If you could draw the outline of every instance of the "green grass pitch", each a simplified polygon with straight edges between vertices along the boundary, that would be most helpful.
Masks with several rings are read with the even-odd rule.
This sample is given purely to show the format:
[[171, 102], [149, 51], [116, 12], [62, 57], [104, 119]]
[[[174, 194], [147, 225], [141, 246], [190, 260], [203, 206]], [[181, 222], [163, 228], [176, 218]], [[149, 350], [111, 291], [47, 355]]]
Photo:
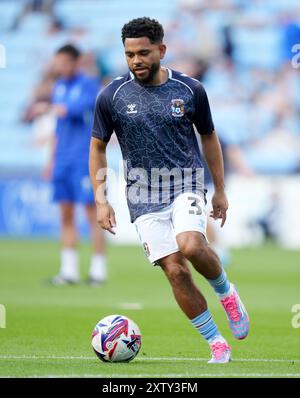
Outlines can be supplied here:
[[[154, 268], [148, 263], [140, 247], [122, 246], [112, 246], [108, 248], [109, 268], [109, 282], [99, 288], [91, 288], [84, 284], [76, 286], [50, 287], [44, 281], [58, 270], [59, 243], [49, 241], [19, 241], [1, 240], [0, 245], [0, 303], [6, 307], [6, 328], [0, 329], [0, 377], [200, 377], [300, 377], [300, 328], [292, 328], [292, 306], [300, 302], [300, 253], [284, 251], [270, 244], [257, 248], [234, 250], [232, 264], [227, 270], [230, 280], [236, 284], [250, 315], [250, 336], [245, 341], [236, 341], [231, 334], [224, 312], [207, 282], [200, 275], [194, 274], [197, 282], [207, 298], [210, 310], [221, 331], [233, 348], [233, 362], [225, 365], [207, 365], [210, 355], [208, 347], [176, 305], [169, 286], [159, 267]], [[95, 324], [104, 316], [121, 313], [131, 318], [140, 326], [142, 334], [142, 350], [134, 361], [127, 364], [108, 364], [100, 362], [91, 350], [91, 334]], [[89, 253], [89, 243], [82, 243], [80, 247], [82, 277], [87, 276]]]

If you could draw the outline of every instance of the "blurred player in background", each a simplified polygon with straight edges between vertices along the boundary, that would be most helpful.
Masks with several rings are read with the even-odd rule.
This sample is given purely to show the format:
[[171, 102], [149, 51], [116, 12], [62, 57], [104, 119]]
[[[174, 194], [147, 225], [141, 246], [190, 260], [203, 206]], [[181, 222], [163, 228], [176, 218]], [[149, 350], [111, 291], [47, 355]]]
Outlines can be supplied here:
[[[90, 151], [90, 173], [97, 205], [98, 221], [101, 227], [114, 234], [116, 223], [114, 211], [107, 200], [105, 192], [105, 177], [96, 173], [106, 168], [106, 146], [114, 130], [118, 138], [126, 165], [127, 189], [127, 200], [131, 216], [150, 262], [161, 267], [170, 283], [177, 302], [192, 324], [208, 343], [212, 354], [211, 363], [228, 363], [231, 359], [231, 349], [213, 321], [205, 299], [194, 282], [187, 264], [188, 259], [196, 270], [206, 278], [216, 292], [228, 318], [231, 331], [237, 339], [245, 339], [249, 330], [249, 319], [245, 308], [233, 284], [229, 282], [217, 255], [207, 244], [206, 229], [205, 191], [203, 181], [203, 168], [199, 149], [194, 132], [194, 124], [201, 138], [202, 147], [212, 178], [215, 192], [212, 198], [212, 219], [222, 219], [221, 226], [225, 223], [228, 204], [224, 188], [224, 169], [221, 147], [213, 123], [206, 93], [200, 82], [186, 75], [161, 66], [160, 62], [166, 52], [166, 47], [163, 43], [164, 29], [157, 21], [146, 18], [138, 18], [125, 25], [122, 30], [122, 39], [130, 72], [117, 78], [101, 92], [97, 99]], [[158, 170], [158, 178], [163, 170], [172, 171], [172, 183], [169, 172], [169, 186], [163, 185], [153, 177]], [[190, 173], [188, 178], [183, 178], [187, 169]]]
[[35, 105], [35, 113], [51, 112], [57, 119], [55, 135], [51, 159], [45, 170], [44, 175], [53, 181], [54, 201], [59, 202], [61, 218], [61, 240], [62, 244], [60, 269], [58, 275], [51, 280], [54, 285], [79, 283], [80, 279], [79, 261], [77, 249], [78, 235], [75, 220], [75, 204], [80, 203], [84, 205], [88, 221], [90, 225], [93, 250], [90, 266], [88, 282], [92, 285], [102, 284], [107, 277], [104, 236], [96, 221], [96, 211], [88, 169], [88, 157], [92, 116], [95, 102], [100, 83], [98, 78], [87, 76], [80, 69], [81, 52], [74, 46], [69, 44], [62, 47], [56, 52], [53, 62], [55, 73], [59, 77], [54, 86], [51, 104], [41, 102]]

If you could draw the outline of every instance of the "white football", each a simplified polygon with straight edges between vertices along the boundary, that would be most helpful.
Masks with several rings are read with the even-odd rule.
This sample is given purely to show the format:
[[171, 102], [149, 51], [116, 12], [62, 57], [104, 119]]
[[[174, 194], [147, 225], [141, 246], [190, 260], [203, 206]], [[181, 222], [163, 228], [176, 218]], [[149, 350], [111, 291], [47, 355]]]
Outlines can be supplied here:
[[135, 322], [123, 315], [109, 315], [98, 322], [92, 334], [92, 347], [99, 359], [105, 362], [128, 362], [134, 359], [138, 353], [141, 347], [141, 332]]

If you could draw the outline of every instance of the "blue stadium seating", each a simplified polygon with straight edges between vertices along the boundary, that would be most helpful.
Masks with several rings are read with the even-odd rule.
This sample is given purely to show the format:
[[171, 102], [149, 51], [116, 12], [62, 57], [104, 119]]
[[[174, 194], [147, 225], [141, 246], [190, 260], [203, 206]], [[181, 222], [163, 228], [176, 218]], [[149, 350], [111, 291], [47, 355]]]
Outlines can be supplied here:
[[[29, 163], [41, 167], [42, 156], [27, 143], [30, 136], [30, 127], [20, 125], [18, 121], [23, 107], [29, 100], [33, 85], [37, 82], [43, 67], [55, 49], [69, 39], [68, 33], [55, 36], [45, 35], [45, 27], [49, 20], [45, 15], [35, 14], [28, 15], [21, 24], [18, 30], [14, 31], [9, 30], [24, 1], [0, 0], [0, 44], [5, 45], [7, 56], [7, 68], [0, 71], [0, 166], [4, 165], [19, 168], [23, 167]], [[120, 41], [120, 28], [126, 21], [139, 16], [148, 16], [157, 18], [164, 24], [168, 22], [177, 10], [178, 0], [84, 0], [57, 0], [56, 13], [68, 28], [85, 27], [90, 31], [88, 37], [80, 43], [84, 48], [96, 49], [100, 54], [104, 53], [106, 58], [105, 62], [113, 73], [119, 73], [125, 61], [118, 56], [122, 45]], [[235, 26], [233, 30], [233, 39], [235, 46], [234, 58], [239, 68], [257, 66], [269, 69], [276, 69], [280, 61], [279, 43], [281, 39], [279, 30], [275, 27], [269, 25], [259, 29], [253, 29]], [[299, 0], [266, 0], [261, 7], [266, 14], [281, 10], [287, 10], [297, 5]], [[214, 26], [223, 26], [227, 13], [207, 12], [207, 21]], [[219, 117], [232, 125], [232, 130], [240, 128], [241, 120], [230, 120], [231, 116], [225, 113]], [[251, 2], [243, 0], [234, 1], [244, 9], [251, 8]], [[253, 5], [251, 12], [258, 12]]]

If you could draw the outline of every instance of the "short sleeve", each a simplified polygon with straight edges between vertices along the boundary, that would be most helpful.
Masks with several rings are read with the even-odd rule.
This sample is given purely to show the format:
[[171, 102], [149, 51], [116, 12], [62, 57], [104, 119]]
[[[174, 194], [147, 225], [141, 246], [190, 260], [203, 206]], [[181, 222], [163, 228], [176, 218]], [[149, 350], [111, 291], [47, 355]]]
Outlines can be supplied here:
[[213, 132], [214, 128], [210, 107], [207, 95], [205, 90], [201, 83], [194, 88], [194, 100], [195, 108], [193, 118], [193, 122], [196, 127], [199, 134], [204, 135], [210, 134]]
[[104, 89], [98, 96], [96, 102], [93, 125], [92, 130], [92, 136], [108, 143], [113, 132], [112, 108], [110, 100], [107, 96]]

